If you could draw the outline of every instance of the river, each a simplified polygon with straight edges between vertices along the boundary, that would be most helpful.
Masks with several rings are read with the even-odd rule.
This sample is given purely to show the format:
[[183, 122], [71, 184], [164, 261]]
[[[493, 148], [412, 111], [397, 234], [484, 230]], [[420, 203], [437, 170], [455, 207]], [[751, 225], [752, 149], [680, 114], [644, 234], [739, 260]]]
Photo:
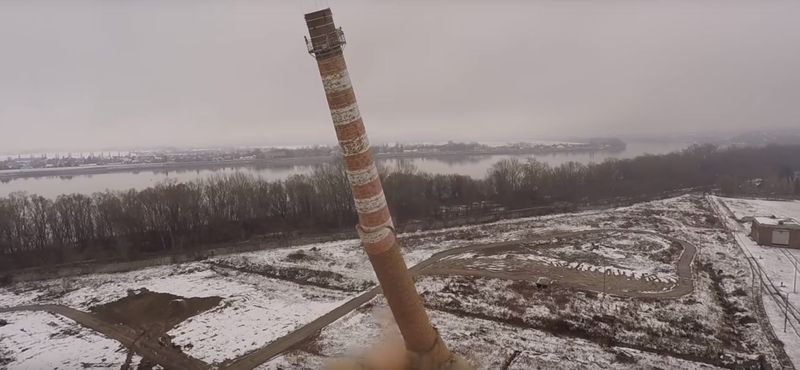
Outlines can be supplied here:
[[[59, 175], [3, 180], [0, 184], [0, 196], [6, 196], [12, 192], [21, 191], [53, 198], [61, 194], [78, 193], [88, 194], [109, 189], [113, 190], [142, 189], [168, 179], [180, 182], [185, 182], [217, 175], [240, 173], [251, 174], [269, 180], [280, 180], [295, 174], [302, 174], [310, 172], [314, 166], [308, 165], [276, 166], [259, 166], [245, 165], [233, 167], [219, 167], [211, 169], [173, 170], [147, 170], [131, 172], [119, 172], [85, 175]], [[633, 142], [628, 144], [625, 150], [618, 152], [566, 152], [530, 155], [447, 156], [442, 157], [411, 158], [402, 160], [410, 161], [421, 171], [442, 174], [460, 174], [483, 179], [488, 168], [500, 160], [515, 157], [526, 160], [532, 157], [555, 166], [571, 161], [583, 163], [600, 162], [608, 158], [630, 158], [645, 154], [662, 154], [686, 148], [689, 144], [681, 143], [643, 143]], [[387, 166], [396, 165], [397, 159], [383, 159], [382, 163]]]

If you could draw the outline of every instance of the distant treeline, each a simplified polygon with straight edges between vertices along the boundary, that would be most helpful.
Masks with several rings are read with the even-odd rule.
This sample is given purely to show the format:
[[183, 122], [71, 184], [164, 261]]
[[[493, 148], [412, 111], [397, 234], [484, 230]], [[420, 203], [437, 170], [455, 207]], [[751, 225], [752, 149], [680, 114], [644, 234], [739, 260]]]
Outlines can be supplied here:
[[[236, 174], [183, 183], [164, 182], [145, 190], [109, 191], [87, 195], [79, 194], [61, 195], [54, 200], [24, 193], [14, 193], [0, 200], [0, 270], [83, 259], [128, 256], [146, 252], [184, 250], [208, 244], [243, 240], [266, 233], [321, 232], [355, 225], [357, 218], [345, 172], [340, 164], [322, 164], [306, 175], [295, 175], [283, 181], [269, 181], [249, 175]], [[780, 146], [719, 149], [712, 146], [693, 146], [686, 150], [664, 155], [648, 155], [626, 160], [607, 160], [601, 163], [584, 165], [573, 161], [555, 167], [538, 161], [503, 160], [491, 167], [483, 180], [465, 176], [421, 174], [410, 164], [401, 161], [396, 167], [379, 169], [387, 199], [396, 222], [447, 217], [456, 211], [522, 208], [564, 202], [589, 202], [604, 199], [637, 196], [685, 188], [718, 185], [726, 193], [800, 194], [800, 185], [795, 179], [795, 169], [800, 168], [800, 146]]]

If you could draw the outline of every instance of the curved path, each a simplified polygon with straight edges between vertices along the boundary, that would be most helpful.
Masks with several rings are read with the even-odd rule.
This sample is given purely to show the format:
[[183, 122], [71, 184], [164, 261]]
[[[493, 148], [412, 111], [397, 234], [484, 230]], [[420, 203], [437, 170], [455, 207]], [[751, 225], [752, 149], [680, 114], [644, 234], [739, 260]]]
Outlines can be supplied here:
[[[544, 235], [523, 240], [460, 247], [436, 253], [408, 270], [413, 274], [438, 274], [474, 275], [513, 280], [532, 280], [523, 276], [504, 273], [468, 270], [441, 270], [421, 271], [444, 258], [468, 252], [481, 251], [502, 251], [515, 249], [524, 244], [546, 239], [570, 237], [611, 232], [632, 233], [656, 236], [678, 243], [684, 248], [677, 264], [678, 283], [673, 290], [659, 292], [633, 292], [610, 289], [607, 293], [614, 295], [655, 298], [676, 298], [692, 292], [693, 288], [692, 270], [691, 266], [696, 253], [696, 247], [690, 243], [654, 232], [622, 229], [593, 229], [588, 230]], [[0, 308], [0, 312], [25, 311], [45, 311], [63, 315], [83, 325], [119, 341], [125, 346], [153, 362], [172, 369], [204, 370], [211, 369], [209, 365], [199, 360], [188, 356], [177, 350], [165, 347], [139, 336], [136, 332], [125, 326], [109, 324], [88, 313], [57, 305], [38, 305], [7, 308]], [[317, 332], [374, 298], [381, 291], [378, 286], [363, 293], [324, 315], [263, 347], [233, 361], [221, 370], [251, 370], [290, 349]]]
[[0, 308], [0, 312], [29, 311], [43, 311], [61, 315], [73, 320], [80, 324], [103, 334], [110, 338], [118, 341], [124, 346], [152, 362], [163, 366], [169, 369], [205, 370], [210, 369], [208, 364], [184, 354], [180, 351], [170, 347], [162, 346], [156, 342], [142, 337], [135, 331], [125, 325], [113, 325], [105, 322], [91, 314], [60, 305], [34, 305], [9, 308]]
[[[569, 237], [601, 233], [616, 232], [642, 234], [655, 236], [680, 243], [684, 249], [677, 264], [678, 284], [673, 290], [662, 292], [613, 292], [609, 294], [638, 297], [661, 298], [676, 298], [692, 292], [693, 288], [692, 270], [691, 266], [696, 253], [696, 247], [691, 243], [654, 232], [622, 229], [593, 229], [589, 230], [545, 235], [527, 239], [490, 244], [468, 246], [455, 248], [437, 253], [409, 269], [413, 274], [419, 274], [422, 270], [443, 258], [467, 252], [494, 250], [498, 251], [514, 249], [522, 244], [547, 239]], [[274, 357], [288, 350], [302, 341], [375, 297], [380, 291], [380, 287], [375, 287], [350, 300], [341, 306], [262, 348], [241, 357], [220, 370], [250, 370], [268, 361]], [[521, 276], [496, 273], [498, 278], [519, 280]], [[477, 272], [465, 270], [465, 274], [472, 274]]]
[[[655, 236], [680, 244], [683, 250], [677, 264], [677, 272], [678, 280], [676, 285], [670, 290], [654, 292], [618, 289], [611, 283], [605, 293], [612, 295], [641, 298], [677, 298], [693, 292], [693, 279], [691, 265], [696, 253], [696, 247], [688, 242], [658, 233], [646, 231], [619, 229], [594, 229], [592, 230], [555, 234], [518, 241], [499, 243], [458, 248], [438, 253], [420, 264], [426, 263], [423, 268], [441, 259], [453, 255], [473, 251], [483, 251], [492, 250], [500, 252], [513, 249], [524, 244], [543, 239], [571, 237], [602, 233], [617, 232]], [[505, 272], [468, 269], [436, 268], [435, 266], [419, 273], [427, 275], [452, 275], [475, 276], [511, 280], [523, 280], [534, 281], [538, 278], [527, 275], [512, 274]], [[569, 285], [585, 290], [601, 291], [590, 285], [577, 282], [573, 284], [567, 281]]]

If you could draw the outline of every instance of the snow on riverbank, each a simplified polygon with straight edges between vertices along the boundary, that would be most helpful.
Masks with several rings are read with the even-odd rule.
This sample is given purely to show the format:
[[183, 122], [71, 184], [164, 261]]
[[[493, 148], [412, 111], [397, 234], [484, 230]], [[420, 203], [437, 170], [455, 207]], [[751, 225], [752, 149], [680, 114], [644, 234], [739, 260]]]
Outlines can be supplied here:
[[79, 370], [88, 368], [101, 369], [119, 369], [125, 361], [128, 352], [120, 343], [81, 326], [69, 319], [53, 314], [42, 312], [15, 312], [13, 313], [0, 313], [0, 319], [9, 323], [0, 327], [0, 369], [21, 370], [40, 370], [44, 369]]

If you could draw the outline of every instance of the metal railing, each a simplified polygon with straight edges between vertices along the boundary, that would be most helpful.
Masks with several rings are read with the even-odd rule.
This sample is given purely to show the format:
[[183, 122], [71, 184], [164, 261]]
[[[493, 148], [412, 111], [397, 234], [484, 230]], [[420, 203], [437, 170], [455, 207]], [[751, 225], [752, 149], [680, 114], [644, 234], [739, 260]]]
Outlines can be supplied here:
[[304, 36], [307, 47], [308, 53], [314, 57], [317, 58], [342, 50], [346, 44], [346, 39], [343, 31], [340, 27], [331, 32], [326, 34], [315, 36], [310, 39]]

